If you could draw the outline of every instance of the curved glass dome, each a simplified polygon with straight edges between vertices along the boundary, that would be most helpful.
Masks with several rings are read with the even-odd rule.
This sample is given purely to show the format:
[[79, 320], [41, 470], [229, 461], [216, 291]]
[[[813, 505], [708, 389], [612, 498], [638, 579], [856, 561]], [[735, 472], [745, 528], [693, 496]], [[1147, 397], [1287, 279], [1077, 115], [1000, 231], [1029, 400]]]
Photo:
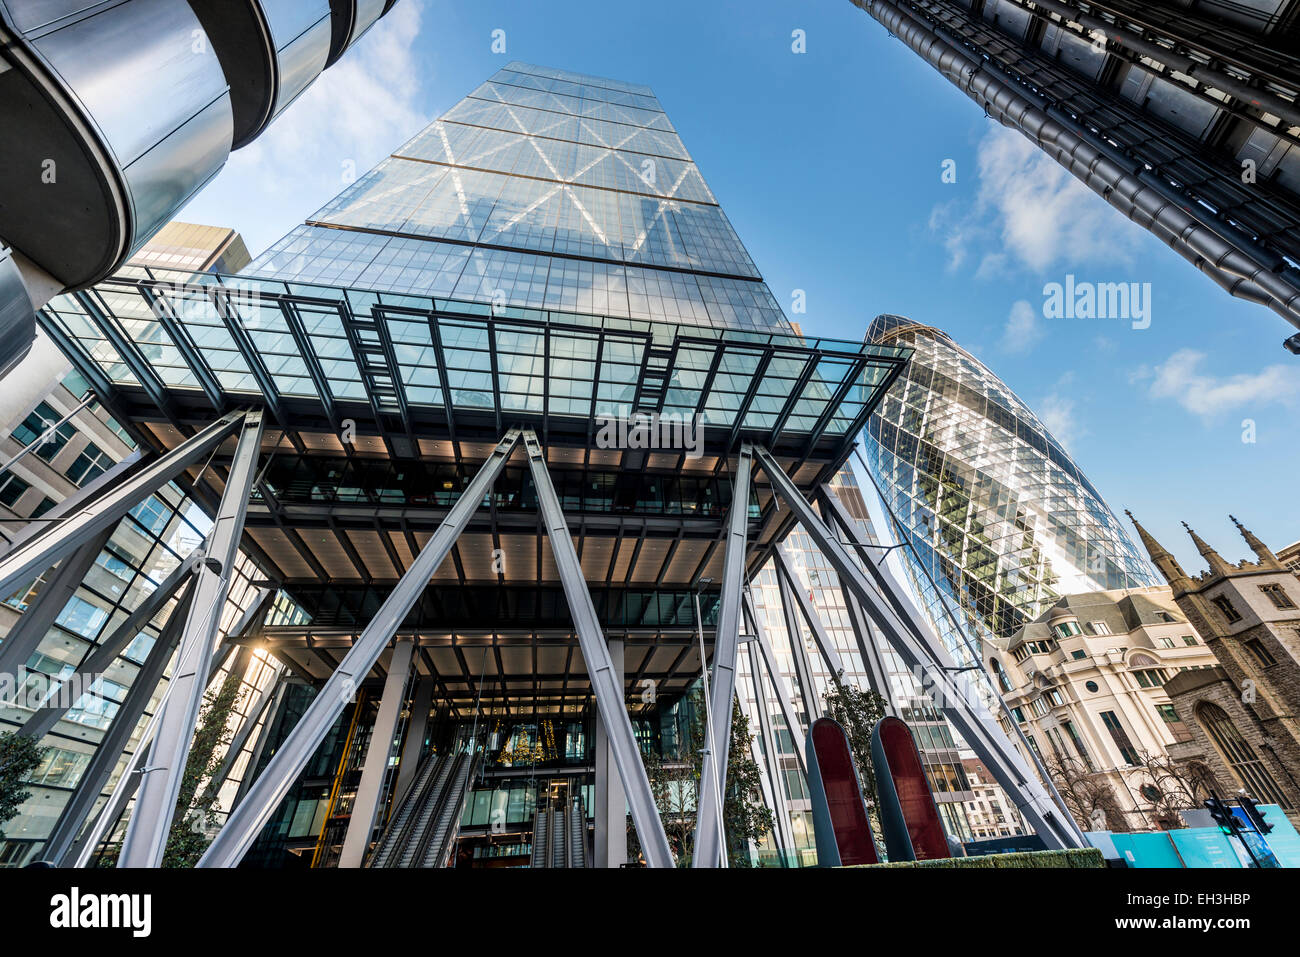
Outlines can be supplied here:
[[969, 637], [1006, 637], [1042, 612], [1061, 595], [1160, 584], [1155, 573], [1087, 477], [1039, 419], [995, 374], [941, 331], [899, 316], [879, 315], [866, 334], [869, 343], [908, 345], [915, 355], [869, 421], [865, 444], [870, 468], [892, 512], [897, 537], [911, 540], [921, 561], [907, 551], [908, 571], [937, 631], [960, 659], [969, 659], [941, 603], [958, 612]]

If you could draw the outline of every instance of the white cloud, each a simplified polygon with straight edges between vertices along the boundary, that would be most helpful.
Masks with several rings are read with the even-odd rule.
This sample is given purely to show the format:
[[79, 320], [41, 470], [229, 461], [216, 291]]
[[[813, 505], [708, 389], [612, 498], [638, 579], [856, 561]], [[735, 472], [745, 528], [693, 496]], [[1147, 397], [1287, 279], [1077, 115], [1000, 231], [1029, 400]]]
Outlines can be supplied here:
[[230, 226], [243, 233], [254, 255], [324, 204], [347, 184], [346, 173], [358, 177], [429, 122], [418, 106], [428, 66], [417, 59], [417, 40], [424, 12], [422, 0], [402, 0], [323, 74], [251, 144], [231, 154], [225, 169], [182, 214], [185, 220]]
[[1139, 369], [1131, 378], [1135, 380], [1150, 379], [1149, 394], [1154, 398], [1172, 398], [1190, 412], [1207, 419], [1240, 406], [1258, 406], [1276, 404], [1287, 406], [1300, 405], [1300, 381], [1291, 365], [1276, 364], [1268, 366], [1255, 373], [1243, 373], [1221, 377], [1202, 371], [1201, 367], [1207, 354], [1191, 349], [1180, 349], [1153, 369]]
[[1075, 413], [1075, 400], [1054, 392], [1035, 404], [1035, 413], [1060, 444], [1068, 449], [1074, 442], [1086, 434], [1086, 429], [1081, 426]]
[[1003, 350], [1012, 353], [1022, 353], [1030, 351], [1045, 335], [1045, 329], [1039, 312], [1027, 300], [1018, 300], [1012, 306], [1004, 328], [1001, 343]]
[[998, 125], [985, 135], [978, 146], [977, 165], [979, 184], [975, 201], [963, 210], [948, 202], [932, 210], [930, 231], [943, 235], [951, 269], [971, 258], [973, 248], [984, 246], [975, 275], [988, 279], [1023, 267], [1040, 272], [1066, 261], [1072, 267], [1093, 263], [1129, 262], [1136, 248], [1138, 229], [1019, 132]]

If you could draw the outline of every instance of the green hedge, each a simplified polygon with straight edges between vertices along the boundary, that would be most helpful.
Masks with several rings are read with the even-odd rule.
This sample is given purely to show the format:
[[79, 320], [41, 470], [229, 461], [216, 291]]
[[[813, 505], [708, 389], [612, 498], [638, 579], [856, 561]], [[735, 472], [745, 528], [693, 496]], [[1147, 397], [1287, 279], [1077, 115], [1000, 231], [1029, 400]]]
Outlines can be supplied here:
[[1093, 848], [1054, 851], [1038, 851], [918, 861], [911, 861], [856, 866], [865, 867], [921, 868], [962, 868], [985, 869], [1020, 868], [1105, 868], [1104, 859], [1100, 850]]

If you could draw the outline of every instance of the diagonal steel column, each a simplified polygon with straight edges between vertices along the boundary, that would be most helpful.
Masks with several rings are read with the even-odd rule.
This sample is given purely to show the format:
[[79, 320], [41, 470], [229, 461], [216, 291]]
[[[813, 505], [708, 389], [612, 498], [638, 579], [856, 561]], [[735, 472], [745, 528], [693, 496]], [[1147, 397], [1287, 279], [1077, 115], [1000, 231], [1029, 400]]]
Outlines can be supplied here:
[[196, 570], [191, 592], [193, 597], [180, 642], [177, 663], [169, 683], [172, 690], [166, 706], [161, 709], [154, 743], [123, 845], [118, 867], [160, 867], [206, 684], [200, 679], [211, 655], [228, 592], [261, 447], [263, 431], [262, 412], [247, 412], [214, 523], [206, 542], [204, 558]]
[[97, 500], [106, 489], [116, 487], [135, 471], [142, 458], [141, 452], [137, 449], [54, 506], [41, 517], [44, 521], [28, 523], [12, 535], [0, 527], [0, 557], [8, 555], [12, 550], [36, 539], [57, 519], [61, 519], [78, 511], [87, 503]]
[[809, 725], [822, 716], [821, 700], [817, 693], [816, 684], [798, 616], [793, 590], [785, 577], [777, 573], [777, 581], [783, 617], [797, 682]]
[[[59, 615], [82, 583], [114, 530], [112, 526], [95, 534], [69, 555], [61, 560], [32, 603], [0, 643], [0, 674], [15, 675], [25, 666]], [[16, 681], [15, 686], [21, 686], [22, 682]]]
[[272, 675], [250, 703], [244, 720], [240, 725], [227, 748], [226, 756], [220, 766], [204, 789], [215, 792], [222, 787], [247, 743], [248, 739], [261, 721], [265, 712], [273, 699], [286, 670], [284, 665], [277, 661], [273, 667]]
[[939, 704], [964, 739], [983, 760], [1049, 848], [1085, 846], [1085, 840], [1066, 811], [1056, 803], [1016, 751], [974, 689], [960, 676], [945, 647], [934, 637], [891, 576], [877, 564], [869, 563], [865, 574], [767, 450], [757, 446], [755, 453], [776, 494], [782, 498], [862, 605], [905, 664], [925, 671], [935, 690]]
[[549, 475], [543, 453], [534, 431], [526, 430], [524, 434], [530, 469], [542, 516], [590, 679], [599, 717], [608, 739], [642, 848], [650, 867], [670, 868], [674, 866], [673, 859], [624, 701], [624, 687], [615, 670], [604, 632], [596, 613], [560, 504]]
[[399, 761], [397, 782], [394, 788], [393, 807], [397, 808], [404, 798], [419, 766], [428, 724], [428, 718], [436, 688], [436, 676], [432, 674], [417, 680], [412, 702], [410, 717]]
[[197, 865], [201, 867], [235, 867], [276, 809], [356, 691], [356, 683], [363, 680], [429, 582], [484, 499], [519, 440], [519, 429], [511, 429], [489, 456], [343, 659], [256, 781], [252, 785]]
[[777, 574], [783, 576], [788, 586], [788, 592], [795, 600], [797, 608], [808, 625], [823, 660], [835, 683], [842, 685], [844, 672], [843, 663], [823, 625], [810, 597], [805, 594], [802, 583], [795, 578], [782, 544], [778, 544], [773, 553]]
[[794, 853], [793, 832], [784, 783], [784, 775], [768, 708], [767, 693], [760, 667], [759, 652], [755, 647], [756, 641], [750, 641], [747, 648], [750, 674], [753, 684], [765, 759], [762, 763], [766, 770], [772, 808], [776, 824], [776, 834], [784, 864], [789, 865]]
[[[871, 686], [884, 700], [887, 715], [895, 712], [889, 673], [882, 652], [873, 635], [866, 615], [852, 591], [839, 582], [838, 586], [843, 599], [861, 659]], [[817, 496], [823, 518], [827, 520], [833, 530], [837, 523], [852, 542], [857, 539], [857, 529], [841, 502], [827, 488], [821, 488]], [[859, 547], [857, 551], [862, 562], [866, 561], [865, 549]]]
[[[61, 862], [78, 835], [91, 809], [101, 793], [164, 674], [180, 636], [181, 626], [191, 605], [192, 589], [176, 606], [170, 619], [151, 648], [107, 731], [53, 828], [42, 853], [43, 860]], [[145, 745], [142, 739], [136, 750]]]
[[219, 446], [222, 441], [239, 428], [244, 419], [245, 412], [232, 412], [223, 417], [128, 479], [34, 536], [9, 550], [0, 561], [0, 594], [9, 595], [14, 587], [33, 578], [51, 565], [70, 554], [90, 537], [112, 526], [134, 506]]
[[722, 858], [726, 852], [721, 835], [722, 822], [719, 818], [723, 804], [736, 682], [736, 668], [743, 596], [752, 462], [752, 446], [743, 442], [738, 458], [729, 513], [719, 606], [714, 638], [711, 695], [713, 714], [706, 717], [711, 726], [712, 744], [702, 763], [694, 841], [693, 867], [715, 867], [725, 863]]
[[131, 615], [88, 655], [74, 674], [67, 677], [59, 685], [52, 685], [46, 700], [56, 702], [37, 709], [29, 718], [20, 733], [38, 740], [53, 729], [71, 705], [59, 705], [59, 689], [75, 680], [86, 682], [93, 676], [104, 673], [174, 595], [182, 595], [190, 583], [194, 567], [201, 554], [199, 548], [180, 563], [154, 592], [144, 599]]
[[[108, 832], [118, 822], [138, 787], [140, 780], [139, 769], [146, 765], [160, 714], [171, 692], [170, 683], [145, 728], [129, 761], [108, 799], [90, 827], [64, 852], [64, 860], [53, 862], [60, 866], [85, 867]], [[232, 667], [238, 650], [229, 648], [224, 645], [211, 658], [205, 686], [210, 686], [220, 671]], [[178, 607], [177, 624], [185, 620], [186, 613]]]
[[366, 747], [361, 776], [352, 805], [337, 867], [342, 868], [360, 868], [370, 846], [376, 816], [405, 698], [415, 645], [414, 638], [402, 638], [396, 642], [391, 656], [375, 723]]
[[767, 673], [776, 693], [777, 701], [791, 737], [800, 772], [806, 774], [806, 766], [804, 748], [806, 733], [798, 721], [794, 710], [792, 693], [779, 667], [779, 663], [774, 653], [766, 633], [765, 628], [752, 603], [750, 596], [746, 594], [744, 604], [747, 621], [754, 630], [755, 638], [760, 650]]

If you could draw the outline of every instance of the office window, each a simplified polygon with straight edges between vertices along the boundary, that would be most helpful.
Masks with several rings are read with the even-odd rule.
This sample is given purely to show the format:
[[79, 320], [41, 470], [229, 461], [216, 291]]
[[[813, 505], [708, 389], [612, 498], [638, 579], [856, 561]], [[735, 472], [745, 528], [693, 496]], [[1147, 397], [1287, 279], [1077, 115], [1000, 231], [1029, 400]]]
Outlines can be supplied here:
[[1124, 761], [1129, 765], [1137, 765], [1139, 762], [1137, 753], [1127, 733], [1115, 712], [1111, 711], [1103, 711], [1100, 715]]
[[1249, 638], [1244, 641], [1243, 644], [1253, 657], [1261, 666], [1268, 667], [1276, 664], [1277, 660], [1274, 657], [1258, 638]]
[[1286, 593], [1280, 584], [1272, 583], [1258, 586], [1261, 592], [1266, 595], [1276, 608], [1284, 610], [1289, 609], [1295, 609], [1297, 606]]
[[1222, 612], [1229, 624], [1240, 622], [1243, 618], [1229, 599], [1223, 596], [1220, 596], [1212, 599], [1212, 603]]
[[1067, 720], [1063, 726], [1075, 749], [1089, 771], [1096, 770], [1091, 757], [1085, 746], [1083, 741], [1073, 722]]
[[75, 434], [74, 428], [69, 423], [64, 423], [46, 434], [62, 417], [50, 406], [43, 401], [13, 430], [12, 437], [26, 448], [45, 435], [45, 440], [33, 451], [47, 462], [51, 461]]
[[1077, 660], [1084, 660], [1087, 656], [1086, 652], [1082, 650], [1075, 650], [1071, 652], [1072, 659]]
[[31, 514], [31, 518], [38, 518], [42, 516], [55, 506], [55, 501], [48, 496], [44, 496], [41, 501], [33, 510]]
[[1196, 636], [1189, 635], [1187, 636], [1183, 636], [1183, 641], [1185, 645], [1190, 646], [1194, 646], [1198, 644], [1198, 640]]
[[7, 507], [13, 507], [17, 501], [30, 487], [29, 483], [10, 472], [0, 477], [0, 503]]
[[113, 463], [112, 459], [97, 446], [89, 442], [66, 471], [66, 476], [79, 486], [92, 480], [107, 471]]
[[1089, 623], [1095, 635], [1108, 635], [1112, 633], [1105, 621], [1094, 621]]
[[1180, 719], [1175, 708], [1172, 704], [1157, 704], [1155, 707], [1162, 719], [1167, 723], [1171, 724], [1180, 722]]

